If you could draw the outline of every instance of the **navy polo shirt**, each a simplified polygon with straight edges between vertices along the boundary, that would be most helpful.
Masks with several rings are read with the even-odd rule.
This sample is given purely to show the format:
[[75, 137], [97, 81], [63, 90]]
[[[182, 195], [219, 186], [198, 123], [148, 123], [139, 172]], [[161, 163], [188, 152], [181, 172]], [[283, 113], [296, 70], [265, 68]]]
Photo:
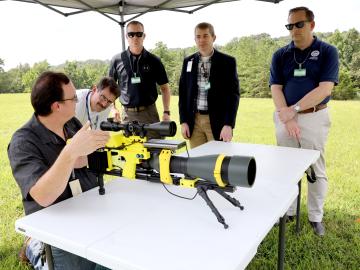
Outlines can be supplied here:
[[[315, 37], [310, 47], [304, 50], [303, 51], [295, 47], [294, 42], [292, 42], [286, 46], [281, 48], [274, 53], [272, 60], [270, 71], [270, 85], [276, 84], [283, 85], [283, 92], [288, 106], [294, 105], [308, 93], [318, 86], [320, 82], [330, 81], [335, 83], [335, 86], [338, 83], [339, 69], [338, 53], [335, 47], [320, 40]], [[306, 69], [306, 76], [296, 77], [294, 75], [294, 70], [299, 68], [299, 63], [303, 63], [301, 65], [302, 69]], [[325, 104], [329, 101], [330, 97], [327, 97], [320, 103]]]

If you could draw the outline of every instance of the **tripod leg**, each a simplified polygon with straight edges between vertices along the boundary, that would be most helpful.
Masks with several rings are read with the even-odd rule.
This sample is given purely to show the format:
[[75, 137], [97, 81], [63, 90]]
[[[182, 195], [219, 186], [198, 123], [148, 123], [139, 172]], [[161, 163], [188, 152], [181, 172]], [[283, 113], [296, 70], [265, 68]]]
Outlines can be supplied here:
[[98, 174], [97, 176], [99, 187], [99, 193], [100, 195], [104, 195], [105, 193], [104, 183], [103, 178], [103, 174]]
[[239, 207], [241, 211], [242, 210], [244, 209], [244, 208], [236, 198], [232, 197], [223, 191], [224, 190], [219, 189], [215, 189], [215, 191], [227, 200], [236, 207]]
[[223, 224], [223, 225], [226, 230], [229, 226], [225, 223], [225, 219], [224, 218], [217, 209], [212, 202], [208, 196], [206, 191], [207, 191], [206, 189], [202, 187], [198, 187], [197, 190], [198, 190], [198, 194], [202, 197], [210, 208], [213, 213], [214, 213], [219, 223]]

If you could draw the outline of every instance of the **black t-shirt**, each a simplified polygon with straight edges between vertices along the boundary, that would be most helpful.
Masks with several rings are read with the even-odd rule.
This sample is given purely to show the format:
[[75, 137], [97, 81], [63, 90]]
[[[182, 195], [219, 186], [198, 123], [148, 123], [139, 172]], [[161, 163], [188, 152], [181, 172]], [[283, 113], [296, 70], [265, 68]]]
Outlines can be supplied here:
[[[22, 195], [25, 214], [27, 215], [37, 211], [43, 208], [30, 196], [30, 190], [35, 184], [50, 168], [55, 162], [66, 143], [63, 139], [48, 129], [38, 121], [34, 114], [31, 119], [21, 128], [15, 132], [8, 146], [8, 155], [13, 174], [16, 181], [20, 188]], [[82, 190], [85, 191], [97, 186], [96, 176], [85, 167], [80, 169], [75, 169], [75, 177], [79, 179]], [[73, 137], [76, 132], [81, 128], [81, 124], [76, 118], [72, 118], [63, 126], [68, 138]], [[54, 203], [60, 202], [73, 196], [68, 184], [63, 193], [58, 197]]]
[[155, 103], [158, 96], [156, 84], [161, 85], [168, 83], [168, 80], [166, 72], [160, 58], [143, 49], [141, 55], [134, 57], [128, 50], [114, 56], [110, 65], [109, 76], [113, 77], [118, 82], [121, 92], [121, 94], [119, 98], [122, 105], [126, 107], [132, 107], [147, 106]]

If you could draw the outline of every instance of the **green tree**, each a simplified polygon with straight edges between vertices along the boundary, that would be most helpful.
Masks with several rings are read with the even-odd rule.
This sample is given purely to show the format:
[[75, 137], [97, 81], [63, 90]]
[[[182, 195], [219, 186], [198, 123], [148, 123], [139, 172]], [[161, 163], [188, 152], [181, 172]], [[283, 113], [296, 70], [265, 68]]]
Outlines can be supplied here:
[[153, 50], [151, 50], [152, 53], [159, 57], [164, 65], [169, 81], [169, 86], [171, 90], [173, 95], [177, 93], [176, 88], [177, 90], [177, 79], [179, 75], [178, 68], [179, 70], [179, 64], [177, 60], [177, 54], [176, 50], [172, 50], [168, 49], [166, 45], [162, 42], [158, 42]]
[[357, 93], [359, 90], [356, 86], [349, 71], [342, 70], [340, 73], [339, 83], [335, 88], [332, 93], [332, 97], [333, 99], [344, 100], [349, 100], [354, 99], [357, 95]]
[[261, 34], [252, 36], [239, 38], [234, 39], [223, 47], [223, 51], [235, 57], [237, 61], [237, 69], [240, 81], [241, 96], [248, 97], [260, 97], [258, 98], [270, 97], [270, 93], [268, 85], [269, 75], [269, 68], [273, 52], [278, 48], [283, 45], [283, 42], [278, 42], [270, 37], [268, 34]]
[[5, 82], [6, 78], [6, 75], [3, 68], [4, 64], [4, 60], [0, 58], [0, 93], [7, 91], [6, 90], [6, 86]]
[[347, 31], [343, 32], [337, 30], [327, 39], [330, 43], [337, 47], [339, 53], [340, 65], [340, 75], [339, 84], [334, 91], [333, 96], [334, 99], [352, 99], [357, 97], [357, 95], [360, 91], [360, 33], [354, 28]]
[[34, 64], [23, 76], [22, 78], [22, 82], [24, 86], [24, 92], [30, 92], [35, 81], [41, 73], [50, 69], [50, 66], [46, 59], [43, 61], [39, 62]]
[[108, 63], [103, 61], [89, 60], [90, 61], [83, 62], [71, 61], [67, 61], [61, 69], [64, 73], [70, 77], [74, 85], [77, 89], [90, 88], [93, 84], [97, 84], [102, 77], [106, 75], [108, 67]]
[[22, 81], [22, 79], [24, 75], [30, 68], [28, 64], [21, 65], [20, 63], [20, 65], [6, 72], [0, 72], [0, 93], [19, 93], [24, 92], [25, 87]]
[[5, 63], [4, 64], [4, 60], [0, 58], [0, 73], [3, 73], [4, 71], [3, 67]]

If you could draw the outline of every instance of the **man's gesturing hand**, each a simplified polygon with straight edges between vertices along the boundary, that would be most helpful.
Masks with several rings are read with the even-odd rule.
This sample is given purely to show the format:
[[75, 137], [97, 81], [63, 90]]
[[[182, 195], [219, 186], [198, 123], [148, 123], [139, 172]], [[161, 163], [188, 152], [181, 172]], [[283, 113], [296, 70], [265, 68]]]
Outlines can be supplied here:
[[97, 130], [89, 130], [90, 122], [88, 121], [75, 135], [71, 140], [70, 144], [67, 146], [72, 154], [74, 158], [87, 155], [102, 147], [104, 147], [109, 139], [109, 132], [105, 131]]

